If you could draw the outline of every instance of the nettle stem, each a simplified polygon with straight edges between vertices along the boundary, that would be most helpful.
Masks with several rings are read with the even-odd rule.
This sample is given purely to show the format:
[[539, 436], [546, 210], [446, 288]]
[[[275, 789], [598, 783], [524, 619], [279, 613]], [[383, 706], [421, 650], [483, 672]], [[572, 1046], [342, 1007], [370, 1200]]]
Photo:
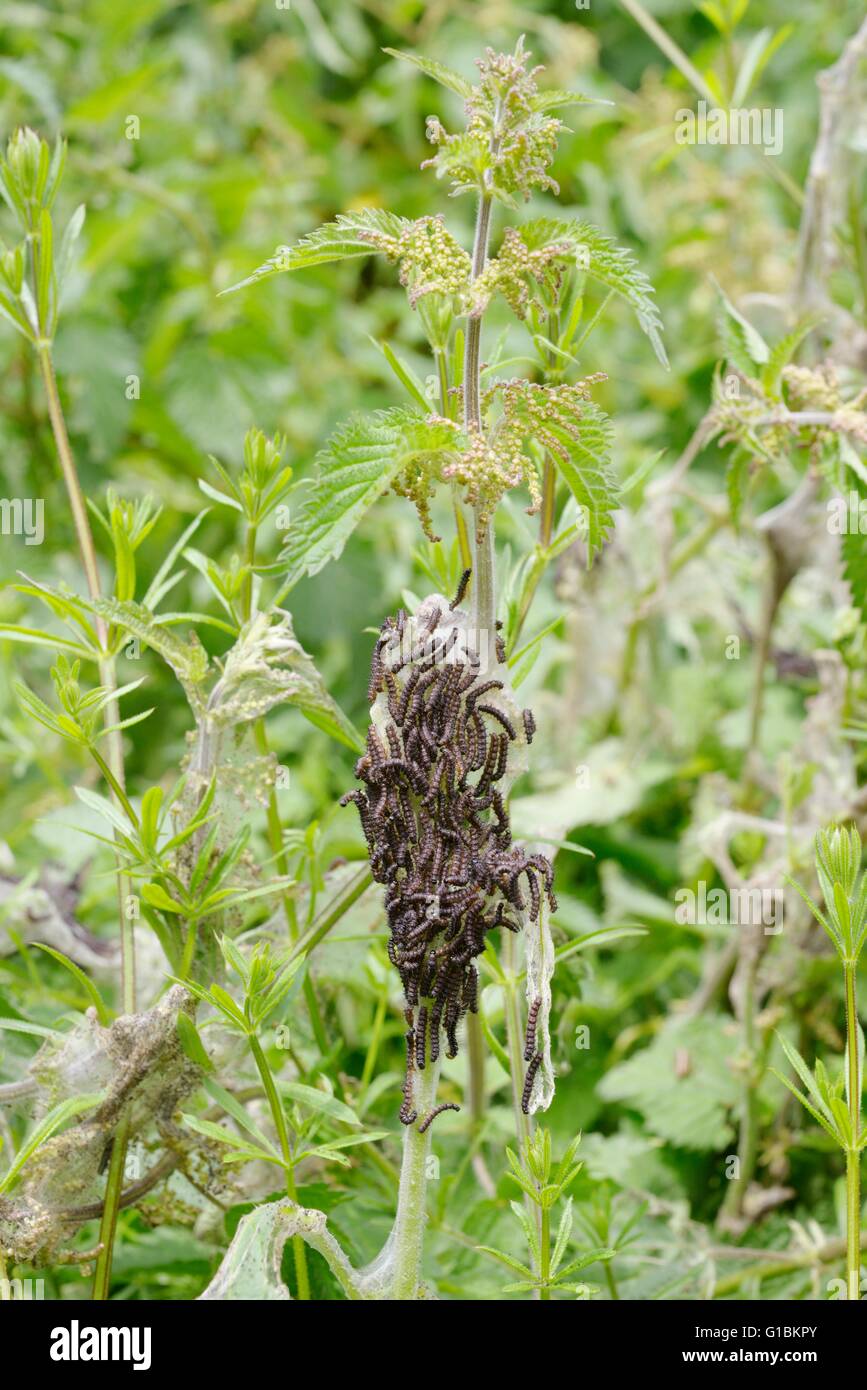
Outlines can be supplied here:
[[861, 1210], [860, 1183], [860, 1151], [858, 1144], [860, 1133], [861, 1081], [858, 1052], [858, 1021], [856, 997], [856, 966], [854, 962], [844, 962], [847, 1041], [848, 1104], [852, 1138], [846, 1152], [847, 1158], [846, 1184], [847, 1188], [847, 1287], [849, 1300], [860, 1300], [860, 1265], [861, 1243], [860, 1232]]
[[426, 1198], [432, 1127], [420, 1134], [418, 1126], [436, 1105], [436, 1096], [441, 1064], [437, 1061], [414, 1073], [413, 1086], [413, 1105], [418, 1113], [417, 1123], [408, 1126], [405, 1131], [396, 1220], [393, 1233], [394, 1247], [394, 1274], [390, 1297], [394, 1300], [412, 1300], [417, 1297], [420, 1280], [426, 1213]]
[[[483, 520], [481, 508], [478, 504], [474, 510], [473, 562], [473, 624], [481, 650], [493, 650], [496, 612], [493, 516]], [[467, 432], [482, 433], [481, 407], [480, 358], [482, 315], [471, 315], [468, 321], [465, 345], [464, 370], [464, 425]], [[492, 205], [491, 194], [483, 193], [479, 200], [472, 258], [472, 280], [479, 277], [486, 265]]]
[[[485, 522], [477, 505], [473, 541], [473, 625], [481, 652], [495, 652], [496, 608], [494, 526], [493, 514]], [[516, 988], [512, 968], [514, 945], [510, 934], [506, 933], [507, 939], [504, 945], [504, 962], [509, 981], [506, 990], [506, 1026], [517, 1135], [523, 1139], [530, 1135], [530, 1123], [521, 1106], [522, 1076], [522, 1036]], [[468, 319], [464, 364], [464, 426], [467, 432], [482, 430], [481, 405], [480, 362], [482, 315], [473, 315]], [[483, 193], [479, 200], [472, 257], [472, 275], [473, 281], [483, 272], [487, 259], [492, 203], [491, 194]]]

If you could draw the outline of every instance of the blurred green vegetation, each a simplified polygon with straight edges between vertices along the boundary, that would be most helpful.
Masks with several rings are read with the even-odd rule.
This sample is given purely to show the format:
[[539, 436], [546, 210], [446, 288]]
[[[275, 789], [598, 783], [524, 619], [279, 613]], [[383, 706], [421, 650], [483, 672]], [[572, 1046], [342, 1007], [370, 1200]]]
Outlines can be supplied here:
[[[377, 344], [387, 342], [421, 373], [429, 371], [422, 332], [388, 266], [372, 260], [327, 266], [218, 298], [282, 245], [348, 209], [375, 205], [411, 218], [444, 210], [467, 245], [474, 210], [423, 173], [425, 115], [458, 102], [382, 52], [385, 45], [420, 51], [468, 74], [483, 46], [511, 48], [521, 32], [552, 84], [611, 102], [570, 111], [553, 172], [560, 186], [559, 215], [584, 217], [632, 249], [656, 288], [672, 370], [661, 368], [625, 305], [610, 304], [581, 357], [580, 371], [608, 373], [596, 397], [615, 420], [615, 469], [625, 481], [659, 455], [652, 478], [671, 468], [706, 413], [721, 348], [715, 280], [775, 338], [788, 326], [775, 309], [794, 283], [803, 186], [817, 133], [817, 73], [834, 61], [864, 16], [859, 0], [825, 0], [794, 13], [782, 0], [753, 0], [731, 47], [692, 0], [655, 0], [646, 6], [698, 68], [725, 72], [759, 31], [782, 35], [749, 100], [785, 112], [785, 150], [776, 161], [750, 149], [678, 146], [671, 136], [676, 113], [696, 96], [624, 6], [605, 0], [581, 10], [567, 0], [287, 0], [286, 8], [260, 0], [7, 3], [0, 45], [0, 133], [24, 124], [70, 139], [62, 216], [84, 201], [87, 218], [58, 333], [55, 360], [84, 492], [100, 503], [110, 485], [131, 499], [152, 493], [163, 511], [138, 558], [144, 588], [183, 528], [206, 503], [198, 486], [211, 454], [236, 471], [250, 426], [287, 436], [286, 461], [304, 478], [329, 431], [349, 414], [397, 403], [400, 392]], [[622, 1258], [623, 1296], [657, 1297], [713, 1282], [714, 1221], [725, 1189], [724, 1156], [735, 1151], [738, 1038], [724, 993], [673, 1044], [666, 1025], [700, 986], [719, 939], [674, 923], [673, 893], [714, 870], [696, 833], [744, 777], [752, 663], [724, 660], [725, 637], [740, 632], [747, 653], [761, 608], [765, 557], [749, 524], [684, 570], [641, 655], [634, 687], [616, 692], [623, 638], [655, 573], [656, 548], [688, 541], [706, 524], [702, 502], [725, 499], [726, 449], [703, 452], [668, 533], [656, 533], [647, 479], [628, 495], [626, 541], [590, 573], [570, 553], [549, 573], [532, 614], [531, 631], [563, 617], [521, 690], [540, 718], [532, 775], [521, 786], [529, 834], [544, 811], [596, 859], [563, 853], [556, 863], [564, 941], [602, 926], [640, 926], [644, 933], [567, 956], [556, 977], [558, 1095], [548, 1118], [559, 1153], [580, 1129], [585, 1168], [572, 1189], [585, 1221], [609, 1229], [651, 1195], [663, 1204], [641, 1221], [643, 1247], [658, 1263]], [[291, 593], [295, 631], [345, 712], [363, 728], [372, 628], [427, 586], [427, 553], [410, 503], [389, 496], [365, 519], [341, 559]], [[77, 835], [70, 787], [85, 776], [74, 752], [28, 725], [10, 689], [13, 673], [46, 694], [47, 652], [0, 641], [0, 839], [8, 846], [10, 875], [38, 871], [48, 857], [87, 869], [79, 911], [93, 931], [109, 931], [113, 908], [106, 866]], [[79, 562], [38, 374], [26, 344], [0, 332], [0, 464], [6, 496], [45, 498], [46, 543], [0, 539], [0, 622], [28, 622], [36, 609], [11, 586], [17, 574], [80, 586]], [[465, 1245], [509, 1239], [502, 1145], [511, 1141], [511, 1109], [494, 1062], [485, 1151], [497, 1188], [478, 1192], [458, 1125], [442, 1127], [449, 1157], [434, 1202], [431, 1267], [447, 1297], [497, 1298], [501, 1271]], [[317, 866], [363, 855], [354, 817], [335, 803], [352, 782], [352, 755], [286, 708], [268, 719], [271, 744], [292, 778], [278, 798], [286, 826], [318, 825]], [[791, 1192], [747, 1237], [749, 1245], [785, 1246], [792, 1215], [838, 1233], [838, 1160], [802, 1136], [776, 1081], [762, 1082], [760, 1177]], [[114, 1277], [127, 1297], [195, 1297], [219, 1261], [220, 1242], [125, 1214]], [[330, 1073], [360, 1076], [385, 983], [384, 953], [325, 944], [318, 970], [334, 1045]], [[815, 667], [778, 661], [768, 682], [761, 747], [767, 773], [746, 812], [786, 819], [780, 756], [802, 770], [814, 754], [800, 743], [809, 702], [820, 687]], [[768, 1003], [818, 1046], [839, 1051], [841, 999], [831, 959], [808, 937], [780, 942]], [[174, 776], [185, 751], [190, 712], [165, 668], [149, 659], [146, 684], [125, 711], [158, 708], [127, 740], [127, 775], [133, 792]], [[809, 575], [782, 614], [777, 646], [791, 657], [831, 649], [859, 673], [864, 665], [840, 590]], [[363, 1164], [330, 1185], [315, 1175], [301, 1197], [327, 1210], [353, 1258], [371, 1257], [389, 1222], [393, 1190]], [[0, 956], [4, 1011], [40, 1006], [24, 956]], [[195, 538], [198, 551], [224, 562], [236, 543], [232, 514], [213, 507]], [[500, 556], [525, 553], [536, 533], [517, 501], [499, 519]], [[399, 1072], [403, 1030], [394, 979], [378, 1066]], [[751, 515], [770, 509], [794, 488], [785, 467], [758, 480]], [[213, 611], [205, 584], [191, 568], [172, 600], [177, 609]], [[492, 311], [483, 352], [499, 339], [521, 352], [521, 329]], [[767, 843], [742, 834], [733, 853], [747, 872]], [[571, 795], [583, 765], [591, 766], [592, 805]], [[807, 1273], [770, 1284], [777, 1295], [807, 1292]], [[82, 1290], [73, 1268], [51, 1276], [53, 1292]], [[398, 1080], [373, 1107], [391, 1127]], [[863, 790], [864, 759], [855, 743], [846, 774]], [[845, 717], [856, 718], [864, 691], [853, 685]], [[318, 1295], [336, 1295], [314, 1256]], [[279, 553], [277, 531], [260, 538], [266, 559]], [[227, 645], [212, 628], [200, 637], [217, 655]], [[454, 535], [444, 499], [437, 515], [448, 544]], [[578, 1026], [590, 1026], [590, 1048], [575, 1049]], [[586, 1276], [604, 1290], [607, 1277], [598, 1265]], [[702, 1268], [683, 1276], [684, 1251]], [[122, 681], [141, 673], [121, 658]], [[859, 312], [848, 280], [840, 296]], [[540, 196], [526, 215], [551, 209]]]

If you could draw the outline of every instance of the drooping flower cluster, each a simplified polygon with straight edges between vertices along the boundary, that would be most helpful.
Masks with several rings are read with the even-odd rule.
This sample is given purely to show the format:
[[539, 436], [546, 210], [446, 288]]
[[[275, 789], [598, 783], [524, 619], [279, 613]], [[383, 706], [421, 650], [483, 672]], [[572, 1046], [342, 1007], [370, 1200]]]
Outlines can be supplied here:
[[530, 515], [539, 509], [541, 502], [539, 466], [531, 448], [532, 443], [562, 459], [569, 459], [569, 446], [579, 439], [582, 418], [590, 401], [590, 385], [605, 379], [605, 373], [595, 373], [578, 382], [544, 385], [518, 378], [496, 383], [482, 398], [483, 412], [487, 421], [497, 400], [501, 401], [501, 413], [485, 432], [474, 431], [469, 434], [466, 447], [442, 465], [442, 479], [457, 481], [465, 490], [465, 502], [479, 510], [480, 523], [485, 524], [506, 491], [524, 481], [530, 494]]
[[536, 78], [541, 68], [527, 70], [522, 40], [513, 54], [497, 54], [489, 48], [484, 58], [476, 61], [482, 78], [464, 102], [469, 124], [464, 132], [449, 134], [435, 115], [427, 120], [427, 136], [438, 152], [424, 164], [451, 182], [456, 193], [471, 190], [487, 192], [509, 205], [514, 205], [518, 193], [526, 200], [534, 187], [559, 192], [557, 184], [547, 171], [555, 155], [562, 122], [547, 114], [550, 101], [539, 94]]
[[576, 248], [573, 241], [553, 240], [538, 246], [529, 245], [521, 228], [506, 228], [498, 255], [488, 260], [482, 273], [473, 280], [470, 256], [446, 228], [442, 214], [399, 223], [396, 229], [378, 224], [357, 228], [358, 239], [367, 243], [399, 268], [399, 282], [407, 289], [410, 306], [415, 309], [424, 297], [438, 295], [451, 302], [452, 312], [479, 317], [497, 293], [502, 295], [518, 318], [523, 319], [538, 288], [542, 288], [550, 300], [555, 300], [567, 266], [576, 262]]
[[366, 789], [349, 792], [342, 800], [357, 805], [375, 880], [384, 885], [391, 960], [400, 975], [407, 1006], [407, 1076], [400, 1119], [409, 1126], [418, 1118], [411, 1101], [413, 1072], [437, 1060], [444, 1032], [448, 1057], [457, 1055], [459, 1021], [467, 1011], [477, 1011], [479, 982], [475, 961], [484, 951], [486, 934], [498, 926], [517, 933], [526, 919], [538, 921], [544, 893], [554, 911], [551, 864], [543, 854], [528, 854], [512, 840], [505, 794], [535, 727], [530, 710], [519, 712], [507, 687], [501, 642], [496, 638], [497, 660], [489, 666], [458, 605], [436, 595], [426, 599], [413, 619], [402, 611], [383, 625], [374, 653], [369, 694], [373, 706], [366, 750], [355, 768]]
[[427, 295], [436, 294], [457, 299], [459, 312], [463, 312], [463, 305], [471, 280], [471, 261], [469, 255], [446, 229], [443, 217], [439, 214], [404, 223], [398, 234], [394, 235], [375, 227], [360, 230], [359, 236], [385, 255], [390, 262], [399, 266], [399, 282], [407, 289], [410, 306], [415, 308], [419, 300]]
[[481, 274], [473, 281], [471, 312], [475, 317], [482, 314], [496, 293], [501, 293], [516, 316], [521, 319], [525, 317], [536, 286], [542, 286], [552, 300], [556, 299], [566, 267], [576, 259], [574, 246], [568, 241], [553, 242], [536, 248], [528, 246], [519, 228], [505, 228], [502, 245], [497, 256], [489, 261]]
[[465, 490], [464, 501], [476, 510], [480, 526], [485, 527], [505, 491], [525, 480], [530, 494], [530, 514], [538, 511], [541, 501], [541, 490], [537, 463], [522, 451], [522, 441], [510, 427], [504, 427], [498, 434], [486, 435], [480, 430], [472, 430], [468, 436], [468, 446], [457, 458], [445, 464], [442, 471], [444, 479], [457, 481]]
[[590, 386], [607, 379], [606, 373], [598, 372], [576, 382], [543, 385], [519, 378], [497, 383], [485, 396], [484, 402], [487, 407], [497, 394], [502, 398], [503, 414], [493, 431], [494, 438], [507, 438], [516, 445], [531, 438], [538, 442], [543, 448], [564, 459], [569, 457], [569, 443], [579, 439], [584, 408], [590, 400]]

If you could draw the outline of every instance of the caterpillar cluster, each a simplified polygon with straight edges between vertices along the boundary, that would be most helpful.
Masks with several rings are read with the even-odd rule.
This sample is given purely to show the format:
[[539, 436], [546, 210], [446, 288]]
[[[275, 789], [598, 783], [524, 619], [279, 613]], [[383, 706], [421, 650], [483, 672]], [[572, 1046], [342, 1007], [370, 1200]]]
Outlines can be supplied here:
[[[400, 1119], [407, 1125], [418, 1119], [411, 1101], [413, 1072], [438, 1058], [443, 1033], [448, 1057], [458, 1054], [458, 1025], [466, 1011], [477, 1012], [479, 980], [474, 960], [484, 952], [486, 933], [498, 927], [519, 932], [525, 912], [537, 921], [544, 893], [555, 911], [551, 864], [543, 854], [528, 854], [512, 841], [509, 816], [500, 785], [507, 771], [510, 746], [519, 735], [499, 696], [505, 682], [483, 677], [478, 653], [460, 642], [459, 626], [447, 621], [462, 597], [467, 575], [450, 610], [435, 605], [425, 623], [411, 627], [404, 611], [384, 623], [373, 654], [369, 700], [384, 696], [387, 718], [369, 726], [366, 750], [354, 769], [365, 790], [347, 792], [341, 804], [355, 803], [366, 839], [373, 878], [385, 886], [389, 957], [401, 977], [407, 1008], [407, 1073]], [[523, 711], [523, 734], [528, 743], [535, 728], [531, 711]]]

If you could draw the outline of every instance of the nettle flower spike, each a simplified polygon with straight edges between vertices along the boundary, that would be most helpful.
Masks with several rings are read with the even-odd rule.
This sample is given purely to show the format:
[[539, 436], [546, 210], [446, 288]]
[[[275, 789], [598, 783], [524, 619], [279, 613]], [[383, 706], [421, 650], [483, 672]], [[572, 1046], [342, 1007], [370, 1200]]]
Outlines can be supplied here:
[[[538, 511], [541, 504], [540, 448], [556, 457], [565, 473], [569, 471], [573, 454], [586, 443], [588, 454], [594, 446], [600, 459], [608, 456], [611, 430], [606, 417], [592, 402], [589, 388], [606, 378], [606, 373], [595, 373], [578, 382], [544, 385], [519, 378], [498, 382], [482, 395], [483, 428], [463, 432], [453, 425], [456, 441], [463, 444], [455, 453], [431, 459], [443, 481], [454, 481], [464, 489], [464, 501], [475, 509], [480, 526], [484, 529], [506, 491], [524, 483], [530, 495], [529, 515]], [[593, 469], [573, 470], [569, 484], [590, 519], [588, 539], [592, 552], [601, 546], [612, 525], [614, 491], [608, 471], [599, 464]], [[419, 489], [404, 488], [405, 494], [415, 499]], [[440, 425], [451, 423], [434, 417]]]
[[471, 191], [488, 193], [510, 206], [515, 206], [517, 194], [527, 200], [534, 187], [559, 192], [556, 182], [547, 171], [555, 155], [562, 122], [546, 113], [552, 106], [581, 99], [565, 93], [540, 93], [536, 79], [542, 67], [527, 68], [527, 58], [521, 38], [513, 54], [497, 54], [490, 48], [483, 59], [477, 60], [481, 79], [464, 101], [468, 122], [466, 131], [449, 135], [439, 118], [433, 115], [427, 119], [427, 136], [438, 152], [423, 164], [451, 182], [454, 194]]
[[359, 236], [399, 268], [399, 281], [407, 289], [410, 306], [415, 309], [420, 299], [431, 294], [437, 294], [454, 300], [457, 312], [463, 312], [471, 281], [471, 260], [469, 255], [446, 229], [443, 216], [439, 214], [400, 224], [397, 233], [375, 226], [360, 229]]
[[[457, 1056], [459, 1023], [466, 1012], [477, 1012], [479, 981], [475, 960], [484, 952], [487, 933], [499, 927], [514, 932], [540, 920], [545, 905], [556, 910], [551, 861], [513, 843], [505, 797], [512, 779], [526, 767], [526, 750], [536, 727], [531, 711], [520, 709], [510, 688], [501, 638], [495, 634], [492, 651], [487, 651], [487, 634], [472, 632], [469, 617], [458, 605], [470, 575], [468, 571], [453, 603], [435, 593], [424, 600], [412, 618], [402, 611], [384, 623], [374, 651], [369, 692], [371, 716], [366, 749], [355, 769], [366, 790], [348, 792], [341, 803], [357, 805], [375, 880], [384, 885], [391, 961], [400, 975], [406, 1000], [407, 1054], [402, 1123], [412, 1125], [420, 1118], [413, 1104], [413, 1075], [438, 1061], [443, 1034], [448, 1057]], [[539, 1006], [535, 1008], [524, 1109], [534, 1108], [549, 1084], [549, 1060], [541, 1076], [542, 1052], [535, 1049]], [[424, 1128], [433, 1115], [420, 1117]]]
[[472, 282], [469, 310], [473, 317], [480, 317], [496, 293], [500, 293], [518, 318], [525, 319], [531, 303], [538, 297], [537, 290], [541, 289], [550, 302], [556, 302], [567, 266], [576, 262], [576, 248], [570, 240], [553, 241], [534, 248], [528, 245], [521, 229], [506, 227], [498, 255], [490, 260], [480, 275]]

